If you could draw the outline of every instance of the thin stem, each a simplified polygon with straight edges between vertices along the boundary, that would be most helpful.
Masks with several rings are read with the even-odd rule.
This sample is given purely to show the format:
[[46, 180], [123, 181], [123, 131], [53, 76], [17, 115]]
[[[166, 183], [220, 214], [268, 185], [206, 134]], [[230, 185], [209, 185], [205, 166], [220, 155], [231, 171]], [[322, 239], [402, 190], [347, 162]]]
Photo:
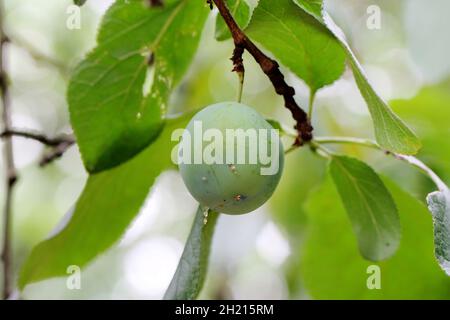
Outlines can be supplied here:
[[[314, 141], [313, 141], [308, 142], [308, 143], [310, 147], [311, 151], [325, 159], [330, 159], [333, 153], [329, 150], [322, 146], [322, 145], [314, 143]], [[300, 146], [293, 144], [290, 148], [286, 150], [284, 154], [287, 155], [298, 149]]]
[[369, 139], [356, 138], [352, 137], [317, 137], [313, 140], [317, 143], [322, 144], [354, 144], [372, 148], [381, 149], [378, 144], [374, 141]]
[[278, 62], [270, 58], [261, 51], [246, 35], [240, 28], [234, 19], [227, 6], [223, 0], [213, 0], [232, 35], [235, 46], [235, 52], [232, 57], [236, 67], [235, 57], [242, 58], [242, 54], [245, 49], [249, 52], [272, 83], [276, 93], [283, 97], [285, 106], [291, 113], [296, 122], [295, 128], [298, 134], [295, 144], [302, 145], [312, 139], [312, 133], [313, 129], [309, 121], [307, 113], [298, 105], [294, 98], [295, 94], [294, 88], [288, 85], [285, 80], [284, 76], [280, 71]]
[[14, 129], [10, 129], [0, 133], [0, 138], [8, 138], [12, 136], [16, 136], [34, 140], [52, 148], [48, 153], [44, 154], [39, 162], [39, 166], [43, 167], [51, 163], [62, 156], [71, 146], [75, 144], [75, 140], [74, 136], [70, 135], [61, 135], [57, 137], [53, 138], [48, 137], [44, 134], [28, 131], [18, 130]]
[[395, 154], [390, 153], [398, 160], [404, 161], [417, 168], [427, 175], [435, 184], [438, 187], [439, 191], [443, 191], [448, 190], [448, 188], [446, 184], [439, 178], [436, 173], [421, 161], [415, 157], [403, 155]]
[[236, 45], [231, 59], [233, 62], [233, 69], [232, 71], [237, 73], [239, 81], [238, 86], [238, 94], [237, 101], [241, 103], [242, 97], [245, 74], [245, 69], [244, 65], [243, 60], [244, 49], [241, 47]]
[[332, 157], [334, 153], [322, 145], [314, 141], [310, 141], [309, 144], [312, 150], [321, 156], [328, 159]]
[[[11, 247], [12, 207], [13, 188], [17, 180], [16, 170], [14, 160], [12, 140], [11, 137], [5, 137], [4, 142], [5, 171], [6, 185], [5, 199], [3, 213], [3, 243], [1, 257], [3, 268], [3, 299], [7, 299], [11, 293], [13, 280], [12, 279], [12, 251]], [[5, 71], [6, 57], [5, 47], [8, 41], [4, 31], [4, 12], [3, 1], [0, 0], [0, 78], [1, 100], [3, 108], [2, 119], [4, 130], [8, 131], [11, 127], [11, 110], [10, 99], [7, 76]]]
[[387, 155], [392, 155], [395, 159], [403, 161], [408, 163], [413, 166], [417, 168], [424, 173], [433, 181], [440, 191], [444, 191], [448, 189], [447, 185], [443, 182], [435, 172], [421, 161], [415, 157], [393, 153], [389, 151], [383, 150], [375, 141], [367, 139], [363, 139], [350, 137], [316, 137], [312, 143], [321, 144], [353, 144], [376, 149], [383, 152]]
[[239, 74], [238, 72], [238, 77], [239, 81], [238, 86], [238, 92], [237, 101], [240, 103], [242, 100], [243, 91], [244, 83], [245, 74], [244, 72], [240, 72]]
[[62, 156], [71, 146], [75, 144], [75, 141], [63, 141], [58, 145], [54, 147], [51, 151], [43, 156], [39, 163], [40, 167], [44, 167], [51, 163]]
[[312, 116], [313, 114], [314, 102], [316, 93], [315, 91], [311, 89], [310, 92], [309, 101], [308, 114], [308, 118], [311, 123]]
[[45, 135], [40, 133], [28, 131], [19, 130], [15, 129], [9, 129], [0, 133], [0, 137], [4, 138], [12, 136], [16, 136], [25, 138], [35, 140], [43, 144], [48, 146], [55, 147], [63, 143], [74, 143], [74, 137], [70, 135], [62, 135], [58, 137], [52, 138], [48, 137]]
[[70, 71], [70, 67], [64, 62], [52, 57], [45, 54], [41, 52], [26, 40], [22, 38], [18, 35], [13, 35], [15, 36], [10, 36], [9, 42], [21, 48], [27, 52], [36, 62], [40, 63], [44, 63], [51, 67], [56, 68], [64, 77], [68, 76]]

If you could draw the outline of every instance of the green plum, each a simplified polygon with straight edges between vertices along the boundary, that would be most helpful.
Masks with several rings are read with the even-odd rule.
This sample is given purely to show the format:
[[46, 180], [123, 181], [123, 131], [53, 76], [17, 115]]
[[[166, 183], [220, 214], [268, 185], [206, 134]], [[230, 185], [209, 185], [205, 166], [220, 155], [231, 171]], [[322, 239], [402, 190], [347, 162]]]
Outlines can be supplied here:
[[191, 120], [187, 126], [180, 143], [178, 158], [180, 172], [184, 182], [192, 196], [202, 205], [215, 211], [228, 214], [243, 214], [253, 211], [262, 205], [270, 198], [278, 184], [281, 176], [284, 164], [284, 150], [278, 132], [254, 109], [243, 104], [235, 102], [224, 102], [209, 106], [197, 113]]

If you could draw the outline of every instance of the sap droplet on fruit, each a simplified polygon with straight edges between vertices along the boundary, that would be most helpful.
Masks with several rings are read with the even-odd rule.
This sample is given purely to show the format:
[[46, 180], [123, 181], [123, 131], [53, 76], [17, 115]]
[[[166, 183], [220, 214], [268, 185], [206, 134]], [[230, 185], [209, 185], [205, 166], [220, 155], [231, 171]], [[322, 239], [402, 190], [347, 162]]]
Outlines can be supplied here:
[[139, 121], [142, 117], [142, 116], [141, 112], [138, 112], [136, 115], [136, 117]]
[[200, 208], [203, 214], [203, 215], [207, 215], [210, 209], [209, 207], [202, 205], [200, 205]]
[[208, 180], [207, 177], [204, 176], [200, 179], [205, 182]]
[[203, 218], [204, 216], [203, 220], [203, 224], [206, 225], [208, 222], [209, 209], [204, 212], [203, 213]]
[[209, 210], [211, 210], [208, 207], [204, 207], [203, 210], [203, 214], [204, 218], [203, 220], [203, 224], [206, 225], [208, 221]]

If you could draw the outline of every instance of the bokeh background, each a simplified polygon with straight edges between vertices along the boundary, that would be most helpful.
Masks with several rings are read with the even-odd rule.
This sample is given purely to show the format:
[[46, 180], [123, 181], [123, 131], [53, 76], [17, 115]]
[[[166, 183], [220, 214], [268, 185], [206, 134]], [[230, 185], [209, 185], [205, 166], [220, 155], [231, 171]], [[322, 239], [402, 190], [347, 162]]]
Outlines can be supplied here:
[[[377, 292], [366, 290], [367, 262], [359, 258], [355, 240], [337, 194], [327, 177], [326, 163], [305, 148], [289, 154], [282, 183], [269, 203], [253, 213], [239, 217], [221, 216], [216, 230], [207, 281], [200, 298], [209, 299], [417, 298], [450, 298], [450, 281], [433, 260], [431, 217], [423, 205], [426, 194], [433, 190], [433, 185], [417, 171], [382, 154], [356, 147], [345, 147], [345, 151], [365, 160], [386, 177], [400, 210], [404, 233], [400, 251], [394, 258], [382, 263], [382, 289]], [[326, 7], [344, 31], [378, 92], [416, 131], [425, 143], [419, 157], [436, 171], [446, 182], [450, 182], [450, 18], [450, 2], [446, 0], [327, 0]], [[8, 47], [8, 68], [11, 84], [14, 127], [32, 129], [51, 136], [71, 132], [65, 94], [70, 71], [95, 44], [95, 35], [101, 17], [112, 0], [92, 0], [82, 7], [81, 30], [69, 30], [66, 26], [68, 0], [6, 0], [6, 30], [12, 42]], [[82, 290], [67, 290], [64, 279], [53, 279], [28, 286], [21, 296], [26, 299], [160, 299], [171, 280], [193, 220], [196, 204], [185, 188], [177, 172], [170, 170], [159, 177], [139, 215], [121, 241], [82, 271]], [[17, 272], [32, 247], [45, 238], [75, 202], [87, 178], [77, 148], [73, 147], [58, 161], [43, 169], [36, 165], [45, 150], [39, 143], [14, 137], [14, 150], [20, 177], [14, 196], [14, 224], [13, 228], [14, 268]], [[172, 114], [197, 109], [216, 102], [235, 99], [237, 87], [236, 75], [232, 73], [229, 59], [233, 47], [230, 41], [219, 43], [214, 40], [214, 19], [212, 15], [205, 29], [199, 51], [188, 75], [173, 96], [170, 106]], [[341, 79], [318, 93], [314, 117], [315, 135], [340, 135], [372, 137], [372, 127], [367, 108], [358, 91], [351, 73], [347, 70]], [[254, 107], [269, 118], [275, 118], [287, 125], [293, 125], [290, 115], [257, 65], [246, 54], [245, 59], [247, 70], [243, 102]], [[284, 69], [288, 82], [295, 86], [298, 102], [306, 106], [309, 92], [303, 82]], [[369, 30], [366, 25], [368, 7], [375, 4], [381, 8], [381, 30]], [[4, 200], [3, 183], [0, 187], [0, 205]], [[5, 174], [2, 157], [0, 175]]]

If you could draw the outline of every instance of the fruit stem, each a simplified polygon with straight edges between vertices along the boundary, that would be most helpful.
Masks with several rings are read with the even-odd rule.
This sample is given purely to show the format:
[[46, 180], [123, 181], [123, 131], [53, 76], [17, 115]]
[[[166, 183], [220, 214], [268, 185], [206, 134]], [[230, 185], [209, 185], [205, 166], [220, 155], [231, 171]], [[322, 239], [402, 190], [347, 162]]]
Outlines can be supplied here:
[[209, 208], [206, 208], [203, 213], [204, 218], [203, 221], [204, 225], [206, 225], [208, 221], [209, 212]]
[[273, 60], [252, 42], [242, 30], [234, 19], [224, 0], [211, 0], [213, 1], [231, 33], [234, 41], [235, 47], [234, 53], [232, 59], [235, 67], [234, 71], [239, 71], [238, 68], [242, 67], [242, 54], [246, 51], [250, 54], [259, 65], [264, 74], [269, 78], [275, 90], [275, 92], [283, 97], [285, 107], [291, 111], [293, 117], [297, 122], [295, 126], [298, 133], [296, 144], [301, 145], [309, 141], [313, 138], [313, 128], [309, 123], [307, 114], [297, 103], [295, 99], [295, 89], [288, 85], [277, 61]]
[[245, 73], [243, 72], [237, 72], [239, 81], [238, 85], [238, 89], [237, 102], [240, 103], [241, 103], [242, 99], [244, 83]]
[[309, 101], [308, 116], [309, 121], [311, 122], [312, 117], [313, 113], [314, 101], [315, 99], [316, 91], [312, 89], [310, 91]]

